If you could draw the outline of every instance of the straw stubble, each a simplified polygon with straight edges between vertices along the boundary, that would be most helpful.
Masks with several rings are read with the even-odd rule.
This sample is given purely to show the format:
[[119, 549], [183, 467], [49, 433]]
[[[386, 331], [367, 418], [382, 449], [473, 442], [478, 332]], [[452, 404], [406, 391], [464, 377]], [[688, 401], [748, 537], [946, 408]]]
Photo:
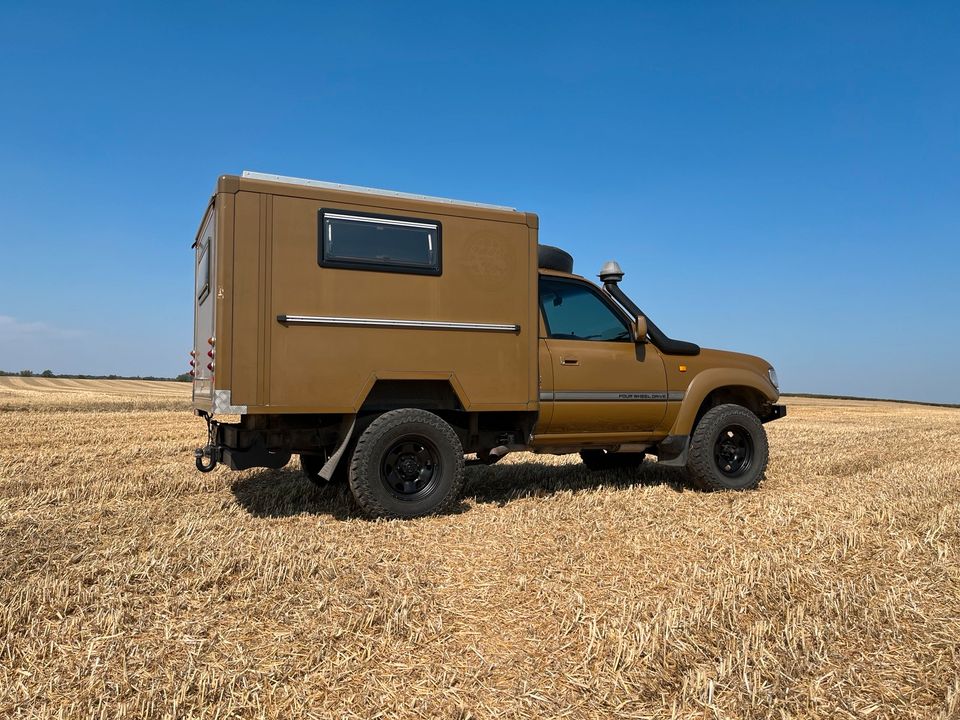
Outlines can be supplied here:
[[681, 472], [649, 463], [638, 472], [588, 473], [576, 456], [512, 455], [494, 467], [469, 468], [464, 501], [456, 513], [406, 522], [370, 522], [358, 517], [344, 486], [317, 489], [300, 476], [295, 459], [286, 470], [197, 473], [190, 452], [204, 440], [204, 425], [188, 411], [189, 386], [170, 383], [36, 380], [0, 380], [0, 717], [355, 717], [960, 718], [960, 411], [911, 405], [788, 398], [790, 417], [768, 425], [772, 453], [767, 478], [756, 493], [701, 493], [684, 485]]

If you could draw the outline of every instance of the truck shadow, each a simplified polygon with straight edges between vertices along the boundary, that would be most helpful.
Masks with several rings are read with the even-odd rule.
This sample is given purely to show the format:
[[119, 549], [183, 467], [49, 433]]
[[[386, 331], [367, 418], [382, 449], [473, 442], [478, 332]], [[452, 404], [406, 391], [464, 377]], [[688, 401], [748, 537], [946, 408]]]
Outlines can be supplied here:
[[[588, 492], [602, 486], [609, 488], [625, 488], [633, 486], [666, 486], [680, 493], [687, 489], [681, 469], [658, 466], [654, 463], [644, 463], [640, 468], [590, 472], [580, 463], [550, 465], [534, 462], [525, 462], [488, 466], [474, 466], [466, 468], [463, 502], [454, 510], [454, 514], [469, 510], [470, 501], [477, 504], [493, 503], [502, 506], [524, 498], [549, 496], [559, 493]], [[346, 483], [334, 483], [319, 488], [304, 477], [295, 462], [283, 469], [254, 471], [233, 483], [231, 490], [238, 504], [254, 517], [279, 518], [300, 515], [329, 515], [340, 520], [362, 518]]]
[[580, 463], [548, 465], [538, 462], [524, 462], [489, 466], [475, 466], [468, 469], [465, 486], [464, 497], [479, 504], [492, 503], [503, 506], [512, 501], [532, 497], [545, 497], [560, 493], [576, 493], [593, 491], [600, 487], [619, 489], [637, 486], [666, 486], [679, 493], [689, 489], [679, 468], [659, 466], [654, 463], [644, 463], [639, 469], [621, 469], [601, 471], [590, 471]]
[[347, 483], [331, 483], [320, 488], [303, 476], [295, 460], [284, 469], [254, 471], [233, 483], [231, 490], [238, 504], [254, 517], [269, 518], [289, 517], [299, 515], [329, 515], [340, 520], [362, 517], [353, 500]]

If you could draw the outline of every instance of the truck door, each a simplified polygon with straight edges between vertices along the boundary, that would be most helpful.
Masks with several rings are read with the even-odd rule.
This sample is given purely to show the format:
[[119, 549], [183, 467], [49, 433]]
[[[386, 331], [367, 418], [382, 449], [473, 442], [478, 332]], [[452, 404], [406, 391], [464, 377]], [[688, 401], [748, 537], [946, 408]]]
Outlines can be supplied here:
[[657, 350], [648, 344], [634, 343], [627, 321], [594, 286], [584, 281], [541, 275], [539, 282], [539, 296], [546, 337], [542, 341], [548, 351], [551, 372], [541, 372], [541, 421], [536, 435], [579, 436], [597, 442], [621, 439], [654, 431], [666, 415], [667, 386], [664, 364]]

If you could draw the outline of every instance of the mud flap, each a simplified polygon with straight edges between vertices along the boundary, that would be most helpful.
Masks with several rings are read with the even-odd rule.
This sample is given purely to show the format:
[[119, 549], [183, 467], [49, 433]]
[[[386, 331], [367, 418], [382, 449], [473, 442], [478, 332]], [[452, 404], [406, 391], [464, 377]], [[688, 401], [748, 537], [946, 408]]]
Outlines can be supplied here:
[[351, 419], [350, 425], [343, 437], [341, 443], [323, 466], [319, 472], [320, 477], [329, 482], [332, 478], [335, 471], [353, 435], [356, 425], [356, 414]]
[[677, 467], [682, 467], [686, 465], [689, 452], [690, 440], [690, 436], [670, 435], [658, 444], [657, 449], [658, 464], [666, 466]]

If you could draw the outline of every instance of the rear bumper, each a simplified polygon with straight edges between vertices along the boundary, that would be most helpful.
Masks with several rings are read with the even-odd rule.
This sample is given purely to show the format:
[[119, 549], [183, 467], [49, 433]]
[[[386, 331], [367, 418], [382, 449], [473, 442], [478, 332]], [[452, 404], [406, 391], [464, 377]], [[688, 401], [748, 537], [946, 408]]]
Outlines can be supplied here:
[[768, 406], [764, 412], [760, 416], [761, 423], [765, 423], [785, 417], [787, 414], [787, 409], [785, 405], [779, 404]]

